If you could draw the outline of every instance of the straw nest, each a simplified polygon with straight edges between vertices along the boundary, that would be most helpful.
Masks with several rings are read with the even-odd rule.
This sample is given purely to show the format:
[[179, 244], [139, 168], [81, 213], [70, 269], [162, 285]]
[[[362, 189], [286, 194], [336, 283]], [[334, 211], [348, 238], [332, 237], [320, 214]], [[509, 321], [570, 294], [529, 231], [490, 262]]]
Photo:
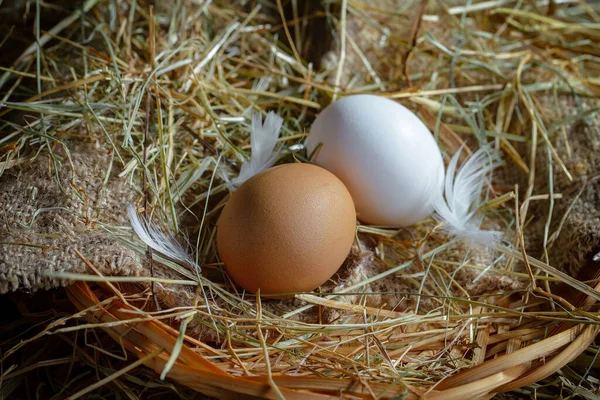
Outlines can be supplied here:
[[[24, 318], [9, 325], [25, 334], [3, 332], [1, 388], [9, 395], [39, 369], [56, 396], [76, 398], [118, 390], [133, 399], [169, 393], [190, 397], [189, 389], [220, 398], [358, 398], [453, 399], [502, 397], [504, 392], [553, 398], [559, 394], [594, 398], [598, 380], [595, 372], [599, 290], [597, 272], [600, 255], [598, 93], [600, 19], [598, 5], [569, 0], [529, 2], [502, 0], [473, 3], [357, 1], [318, 2], [130, 1], [88, 0], [72, 11], [37, 1], [20, 11], [43, 27], [46, 8], [62, 16], [47, 29], [34, 29], [34, 45], [20, 48], [11, 65], [3, 67], [0, 142], [0, 272], [2, 292], [67, 286], [68, 297], [75, 310], [54, 298], [55, 314], [31, 314], [25, 304], [18, 306]], [[426, 122], [448, 157], [464, 144], [469, 152], [487, 141], [501, 151], [505, 162], [484, 192], [483, 225], [505, 232], [505, 241], [494, 249], [475, 251], [443, 235], [432, 220], [398, 231], [358, 225], [356, 243], [344, 266], [320, 290], [277, 302], [240, 292], [224, 274], [215, 248], [215, 222], [229, 195], [222, 176], [235, 174], [249, 150], [249, 117], [253, 111], [276, 111], [284, 118], [282, 163], [306, 160], [302, 140], [320, 109], [342, 95], [367, 92], [394, 98], [413, 109]], [[201, 274], [150, 252], [131, 233], [124, 210], [130, 201], [183, 242], [203, 266]], [[64, 356], [48, 352], [48, 342], [69, 346]]]

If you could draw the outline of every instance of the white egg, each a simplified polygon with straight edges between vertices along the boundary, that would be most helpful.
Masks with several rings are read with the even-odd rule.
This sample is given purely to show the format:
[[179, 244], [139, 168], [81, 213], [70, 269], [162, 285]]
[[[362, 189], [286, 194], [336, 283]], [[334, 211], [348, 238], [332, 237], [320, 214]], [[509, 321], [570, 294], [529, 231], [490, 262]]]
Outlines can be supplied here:
[[324, 109], [314, 122], [307, 140], [307, 152], [312, 155], [318, 145], [323, 144], [314, 154], [313, 162], [335, 174], [347, 187], [354, 200], [359, 219], [364, 223], [387, 226], [407, 226], [425, 219], [433, 210], [433, 195], [437, 185], [442, 185], [444, 178], [444, 166], [440, 150], [431, 133], [421, 120], [407, 108], [392, 100], [374, 95], [354, 95], [340, 99]]

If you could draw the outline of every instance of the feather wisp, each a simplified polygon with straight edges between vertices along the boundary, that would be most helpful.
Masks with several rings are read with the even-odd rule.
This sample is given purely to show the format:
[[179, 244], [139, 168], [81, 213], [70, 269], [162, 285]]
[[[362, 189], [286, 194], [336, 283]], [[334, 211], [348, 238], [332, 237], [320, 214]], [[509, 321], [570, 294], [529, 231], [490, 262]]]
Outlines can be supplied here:
[[272, 166], [276, 161], [279, 154], [279, 150], [274, 150], [283, 124], [283, 120], [280, 116], [273, 112], [269, 112], [264, 122], [262, 120], [262, 116], [258, 111], [252, 114], [251, 139], [251, 155], [249, 160], [244, 161], [241, 167], [239, 175], [235, 178], [228, 182], [228, 188], [233, 191], [237, 189], [242, 184], [256, 174]]
[[443, 224], [441, 229], [451, 235], [471, 243], [483, 245], [492, 246], [502, 238], [502, 232], [480, 229], [477, 213], [480, 195], [487, 178], [494, 168], [501, 164], [499, 155], [488, 146], [484, 146], [468, 157], [459, 168], [458, 163], [463, 148], [461, 147], [451, 159], [446, 172], [443, 185], [438, 188], [433, 200], [434, 212], [434, 219]]
[[127, 208], [128, 216], [132, 227], [135, 233], [140, 239], [145, 244], [153, 250], [172, 260], [181, 262], [193, 268], [199, 272], [200, 268], [192, 256], [176, 239], [174, 235], [166, 233], [157, 226], [148, 221], [144, 217], [139, 215], [134, 205], [130, 204]]

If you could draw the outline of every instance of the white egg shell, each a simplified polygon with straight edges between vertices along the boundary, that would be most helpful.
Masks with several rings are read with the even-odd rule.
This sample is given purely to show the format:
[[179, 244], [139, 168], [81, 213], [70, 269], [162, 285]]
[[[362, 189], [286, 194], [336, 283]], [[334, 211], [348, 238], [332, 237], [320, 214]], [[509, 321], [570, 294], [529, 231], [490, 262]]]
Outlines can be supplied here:
[[326, 107], [314, 121], [306, 143], [308, 154], [313, 154], [318, 145], [323, 144], [314, 154], [313, 162], [335, 174], [347, 187], [354, 200], [359, 220], [369, 224], [388, 226], [407, 226], [425, 219], [433, 210], [432, 199], [437, 185], [442, 185], [444, 177], [444, 165], [440, 151], [431, 133], [421, 120], [407, 108], [392, 100], [374, 95], [353, 95], [341, 99]]

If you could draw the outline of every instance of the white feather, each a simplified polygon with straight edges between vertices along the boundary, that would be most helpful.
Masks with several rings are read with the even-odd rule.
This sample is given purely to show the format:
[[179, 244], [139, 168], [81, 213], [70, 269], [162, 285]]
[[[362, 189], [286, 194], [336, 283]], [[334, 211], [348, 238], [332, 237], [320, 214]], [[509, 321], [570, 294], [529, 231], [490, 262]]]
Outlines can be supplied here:
[[468, 157], [457, 172], [458, 161], [463, 147], [452, 157], [447, 169], [443, 187], [439, 188], [433, 202], [435, 211], [434, 216], [438, 222], [443, 222], [442, 229], [451, 235], [465, 240], [469, 242], [486, 245], [492, 245], [501, 239], [501, 232], [481, 230], [476, 215], [481, 191], [488, 175], [494, 168], [500, 164], [498, 155], [492, 151], [489, 146], [484, 146]]
[[130, 204], [127, 209], [131, 226], [136, 234], [147, 246], [166, 257], [170, 259], [182, 262], [200, 271], [199, 267], [191, 255], [186, 250], [176, 239], [172, 234], [168, 234], [164, 232], [158, 227], [154, 225], [138, 214], [134, 206]]
[[230, 190], [235, 190], [242, 184], [256, 174], [272, 166], [275, 162], [279, 153], [275, 148], [283, 122], [283, 119], [274, 112], [269, 112], [263, 125], [262, 116], [259, 112], [255, 112], [252, 116], [251, 139], [251, 155], [250, 160], [245, 161], [242, 165], [238, 177], [226, 182]]

